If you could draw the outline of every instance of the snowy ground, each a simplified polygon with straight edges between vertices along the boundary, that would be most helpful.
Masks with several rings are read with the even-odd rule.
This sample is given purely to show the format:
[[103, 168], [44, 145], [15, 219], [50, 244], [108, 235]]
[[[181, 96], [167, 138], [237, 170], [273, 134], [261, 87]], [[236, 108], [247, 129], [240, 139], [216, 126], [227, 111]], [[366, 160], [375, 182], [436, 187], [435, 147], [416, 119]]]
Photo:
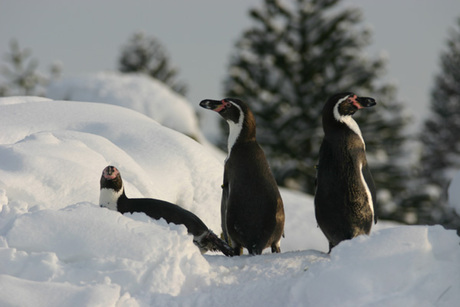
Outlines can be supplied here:
[[401, 226], [379, 223], [371, 235], [344, 242], [327, 255], [327, 241], [316, 226], [312, 198], [297, 192], [282, 190], [286, 213], [286, 238], [281, 242], [282, 253], [228, 258], [216, 253], [201, 255], [183, 226], [168, 225], [163, 221], [153, 221], [142, 213], [122, 215], [98, 206], [100, 176], [104, 166], [115, 164], [121, 172], [128, 197], [155, 197], [176, 203], [198, 214], [215, 233], [220, 231], [219, 211], [223, 161], [217, 158], [208, 148], [181, 134], [159, 124], [149, 117], [132, 110], [108, 104], [50, 100], [32, 97], [0, 98], [0, 306], [309, 306], [457, 306], [460, 301], [460, 239], [455, 233], [438, 226]]

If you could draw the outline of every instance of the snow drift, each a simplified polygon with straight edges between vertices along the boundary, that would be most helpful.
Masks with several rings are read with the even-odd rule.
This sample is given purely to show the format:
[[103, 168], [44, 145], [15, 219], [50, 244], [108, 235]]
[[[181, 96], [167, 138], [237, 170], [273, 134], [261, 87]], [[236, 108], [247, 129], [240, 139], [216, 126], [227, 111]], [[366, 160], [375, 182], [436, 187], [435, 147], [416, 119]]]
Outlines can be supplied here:
[[131, 197], [154, 197], [176, 203], [195, 213], [216, 233], [220, 232], [220, 199], [223, 161], [219, 160], [204, 146], [138, 112], [109, 104], [51, 100], [29, 97], [0, 98], [0, 306], [7, 306], [329, 306], [456, 306], [460, 300], [460, 239], [455, 233], [438, 226], [395, 226], [379, 223], [370, 236], [363, 236], [342, 243], [327, 256], [328, 243], [316, 226], [312, 198], [297, 192], [282, 190], [286, 213], [286, 238], [280, 242], [283, 253], [229, 258], [217, 253], [201, 255], [184, 227], [153, 220], [140, 213], [123, 215], [98, 206], [100, 174], [105, 166], [113, 164], [121, 171], [127, 195]]

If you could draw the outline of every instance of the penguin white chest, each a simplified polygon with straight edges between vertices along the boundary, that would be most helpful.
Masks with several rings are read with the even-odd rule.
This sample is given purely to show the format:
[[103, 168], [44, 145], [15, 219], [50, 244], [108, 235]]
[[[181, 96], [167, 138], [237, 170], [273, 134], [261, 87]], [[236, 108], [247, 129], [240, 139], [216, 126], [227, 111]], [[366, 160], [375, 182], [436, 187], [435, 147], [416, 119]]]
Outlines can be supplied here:
[[242, 110], [238, 105], [234, 104], [234, 106], [238, 108], [240, 112], [239, 119], [238, 117], [238, 122], [234, 123], [236, 122], [229, 120], [227, 121], [229, 126], [228, 148], [228, 154], [226, 159], [227, 161], [230, 156], [232, 148], [240, 135], [243, 128], [244, 118], [244, 114]]
[[123, 188], [121, 189], [117, 192], [115, 190], [106, 188], [101, 188], [100, 193], [99, 203], [101, 207], [105, 207], [109, 209], [114, 211], [118, 211], [117, 208], [117, 202], [119, 198], [123, 193]]

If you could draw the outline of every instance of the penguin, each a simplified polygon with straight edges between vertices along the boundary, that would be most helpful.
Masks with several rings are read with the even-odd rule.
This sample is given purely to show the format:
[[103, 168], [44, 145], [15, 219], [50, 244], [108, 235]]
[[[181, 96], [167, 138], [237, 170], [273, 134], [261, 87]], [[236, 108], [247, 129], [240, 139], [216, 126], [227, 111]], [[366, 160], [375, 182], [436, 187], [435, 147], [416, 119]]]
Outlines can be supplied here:
[[245, 103], [238, 99], [228, 98], [221, 100], [213, 100], [207, 99], [200, 102], [200, 106], [216, 112], [229, 123], [228, 155], [225, 161], [223, 179], [221, 205], [221, 220], [224, 238], [234, 249], [235, 255], [241, 255], [244, 247], [252, 255], [260, 255], [265, 248], [271, 247], [272, 253], [281, 253], [280, 244], [281, 237], [284, 233], [284, 225], [285, 219], [283, 203], [279, 190], [264, 153], [256, 140], [256, 125], [254, 115]]
[[105, 207], [111, 210], [117, 211], [123, 214], [126, 213], [141, 212], [146, 214], [152, 218], [157, 220], [163, 218], [169, 223], [186, 226], [188, 233], [193, 235], [193, 241], [198, 247], [202, 253], [209, 251], [220, 251], [227, 256], [233, 256], [233, 249], [225, 242], [216, 236], [204, 223], [199, 217], [177, 205], [162, 200], [145, 198], [126, 198], [121, 175], [117, 168], [113, 166], [108, 166], [103, 170], [100, 182], [100, 197], [99, 201], [100, 207]]
[[359, 235], [370, 233], [373, 222], [378, 222], [374, 208], [376, 201], [376, 194], [374, 182], [367, 162], [365, 150], [365, 143], [358, 125], [352, 116], [358, 110], [376, 105], [376, 101], [372, 98], [364, 97], [359, 97], [353, 93], [347, 92], [334, 95], [327, 100], [322, 112], [322, 121], [324, 136], [319, 153], [319, 160], [317, 168], [317, 183], [314, 201], [316, 221], [329, 242], [329, 252], [342, 241], [354, 238]]

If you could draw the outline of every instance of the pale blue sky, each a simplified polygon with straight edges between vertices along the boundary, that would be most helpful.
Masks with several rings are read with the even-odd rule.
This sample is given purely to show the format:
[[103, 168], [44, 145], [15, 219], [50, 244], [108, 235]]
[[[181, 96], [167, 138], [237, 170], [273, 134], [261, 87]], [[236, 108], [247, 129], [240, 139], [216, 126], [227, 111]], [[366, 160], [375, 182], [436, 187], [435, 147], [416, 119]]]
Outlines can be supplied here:
[[[193, 103], [205, 98], [220, 98], [230, 53], [236, 40], [251, 23], [247, 12], [250, 7], [261, 4], [262, 0], [247, 0], [225, 1], [219, 0], [163, 1], [141, 0], [132, 1], [110, 0], [91, 1], [57, 0], [0, 0], [0, 55], [6, 53], [11, 38], [16, 38], [22, 46], [31, 48], [35, 57], [40, 60], [40, 71], [46, 71], [51, 62], [58, 60], [62, 62], [64, 75], [116, 69], [120, 48], [135, 31], [142, 30], [147, 34], [156, 36], [170, 52], [171, 60], [180, 70], [179, 77], [189, 85], [188, 99]], [[371, 26], [373, 30], [373, 44], [366, 51], [371, 55], [377, 55], [384, 51], [389, 57], [387, 78], [398, 83], [398, 97], [405, 102], [418, 121], [427, 114], [427, 107], [435, 73], [439, 71], [439, 57], [441, 50], [445, 49], [448, 28], [453, 26], [456, 17], [460, 16], [460, 0], [384, 0], [345, 0], [343, 4], [361, 7], [364, 14], [364, 24]]]

